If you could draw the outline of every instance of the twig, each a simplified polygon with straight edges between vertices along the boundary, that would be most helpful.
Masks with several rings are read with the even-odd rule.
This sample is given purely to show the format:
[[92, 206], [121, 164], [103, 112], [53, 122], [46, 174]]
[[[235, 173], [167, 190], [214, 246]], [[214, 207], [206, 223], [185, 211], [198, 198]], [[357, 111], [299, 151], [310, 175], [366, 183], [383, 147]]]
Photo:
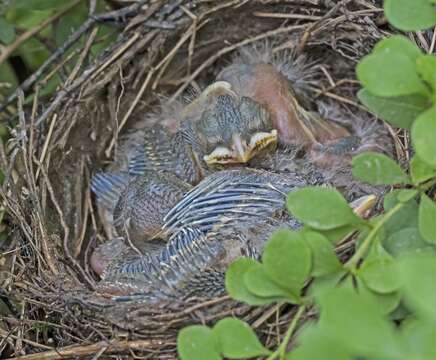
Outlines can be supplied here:
[[199, 74], [206, 68], [214, 63], [218, 59], [222, 56], [238, 48], [252, 43], [256, 41], [283, 33], [290, 32], [290, 31], [304, 28], [308, 25], [292, 25], [287, 27], [277, 29], [270, 31], [264, 33], [248, 39], [244, 39], [244, 40], [222, 49], [210, 57], [197, 68], [186, 80], [184, 84], [179, 87], [179, 88], [168, 101], [169, 104], [176, 100], [180, 95]]
[[312, 20], [319, 20], [323, 17], [319, 16], [305, 15], [299, 14], [279, 13], [258, 12], [254, 12], [253, 15], [259, 17], [271, 18], [286, 19], [291, 19]]
[[110, 342], [102, 341], [88, 345], [74, 345], [43, 352], [16, 357], [10, 360], [54, 360], [63, 359], [67, 357], [80, 357], [89, 356], [97, 353], [104, 349], [106, 353], [113, 353], [122, 352], [128, 350], [144, 350], [162, 345], [162, 341], [142, 340], [135, 340], [131, 341], [123, 340], [115, 340]]
[[284, 359], [285, 354], [287, 346], [289, 342], [297, 327], [299, 321], [307, 308], [303, 305], [300, 305], [297, 312], [296, 313], [291, 322], [288, 329], [282, 342], [276, 351], [269, 356], [266, 360], [273, 360], [277, 358], [278, 357], [280, 357], [280, 359]]

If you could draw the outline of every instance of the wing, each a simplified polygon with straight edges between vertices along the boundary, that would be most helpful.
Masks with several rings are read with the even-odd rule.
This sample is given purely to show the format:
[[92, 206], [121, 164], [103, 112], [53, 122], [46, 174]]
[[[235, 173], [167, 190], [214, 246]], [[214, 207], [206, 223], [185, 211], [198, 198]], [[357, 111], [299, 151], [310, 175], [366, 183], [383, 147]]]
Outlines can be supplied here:
[[104, 205], [108, 210], [113, 211], [121, 193], [127, 185], [129, 181], [129, 174], [125, 172], [116, 172], [112, 173], [108, 172], [109, 173], [97, 173], [92, 179], [91, 184], [91, 188], [92, 192], [96, 195], [98, 201]]
[[134, 256], [127, 260], [123, 258], [109, 265], [105, 272], [104, 278], [106, 284], [112, 284], [112, 290], [116, 285], [121, 289], [127, 289], [127, 295], [113, 297], [118, 301], [128, 301], [141, 299], [146, 300], [154, 300], [177, 296], [187, 289], [191, 278], [198, 274], [203, 273], [218, 256], [223, 249], [220, 243], [213, 241], [197, 228], [187, 229], [182, 230], [160, 251], [152, 255]]
[[171, 232], [177, 232], [178, 228], [195, 227], [204, 232], [210, 231], [217, 226], [226, 226], [236, 222], [251, 219], [267, 218], [284, 208], [287, 193], [304, 184], [295, 179], [291, 179], [287, 176], [251, 169], [238, 169], [218, 172], [210, 176], [185, 195], [180, 202], [171, 209], [164, 219], [164, 229]]

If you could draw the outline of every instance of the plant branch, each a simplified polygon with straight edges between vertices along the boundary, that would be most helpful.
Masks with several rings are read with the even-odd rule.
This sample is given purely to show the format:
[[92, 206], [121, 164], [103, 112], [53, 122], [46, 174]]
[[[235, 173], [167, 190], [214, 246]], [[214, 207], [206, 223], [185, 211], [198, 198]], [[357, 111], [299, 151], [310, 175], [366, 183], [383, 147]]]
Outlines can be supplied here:
[[290, 324], [288, 329], [283, 340], [280, 345], [275, 352], [274, 352], [265, 360], [273, 360], [278, 357], [283, 360], [286, 353], [287, 346], [289, 342], [297, 327], [299, 321], [304, 313], [305, 309], [306, 309], [305, 305], [301, 305], [298, 309]]
[[387, 221], [398, 211], [405, 205], [401, 202], [397, 204], [390, 210], [377, 222], [368, 235], [352, 257], [345, 263], [344, 268], [348, 269], [352, 274], [356, 269], [356, 267], [359, 261], [364, 255], [374, 239], [378, 232]]

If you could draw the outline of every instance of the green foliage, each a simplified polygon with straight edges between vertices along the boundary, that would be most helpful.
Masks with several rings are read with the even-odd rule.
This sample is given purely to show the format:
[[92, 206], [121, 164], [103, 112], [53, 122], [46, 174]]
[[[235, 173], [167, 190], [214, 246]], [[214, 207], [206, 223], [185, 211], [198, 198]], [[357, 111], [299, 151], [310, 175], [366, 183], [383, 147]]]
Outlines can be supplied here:
[[436, 176], [436, 166], [432, 166], [428, 164], [419, 158], [419, 156], [415, 154], [412, 159], [410, 163], [410, 171], [413, 183], [418, 184], [426, 181]]
[[357, 95], [360, 101], [376, 115], [381, 118], [387, 121], [393, 125], [401, 128], [410, 129], [413, 122], [418, 115], [427, 109], [430, 103], [426, 96], [414, 94], [404, 96], [392, 97], [382, 97], [373, 95], [366, 89], [361, 89]]
[[432, 201], [429, 197], [424, 194], [422, 194], [419, 210], [419, 228], [421, 236], [428, 242], [432, 244], [436, 244], [436, 203]]
[[410, 181], [407, 175], [395, 161], [383, 154], [366, 152], [368, 153], [363, 153], [353, 158], [352, 165], [353, 175], [362, 180], [374, 185], [393, 184], [406, 184]]
[[0, 41], [4, 44], [8, 44], [12, 42], [15, 38], [15, 29], [13, 25], [8, 22], [5, 18], [1, 17], [0, 18]]
[[192, 325], [181, 330], [178, 336], [178, 350], [179, 354], [182, 359], [199, 360], [209, 359], [214, 360], [220, 360], [221, 358], [218, 345], [215, 341], [214, 337], [212, 334], [212, 330], [205, 326], [196, 325]]
[[278, 230], [271, 238], [265, 248], [262, 258], [264, 269], [271, 279], [281, 286], [285, 288], [295, 295], [299, 295], [304, 284], [310, 274], [311, 266], [311, 255], [310, 250], [301, 233], [296, 232], [292, 232], [288, 230]]
[[[241, 258], [230, 265], [226, 275], [226, 286], [230, 297], [252, 305], [261, 305], [275, 302], [287, 302], [298, 307], [279, 348], [272, 352], [267, 351], [246, 324], [234, 319], [223, 319], [211, 330], [206, 327], [195, 337], [196, 326], [191, 334], [180, 332], [178, 344], [182, 360], [201, 358], [192, 352], [192, 344], [197, 344], [203, 358], [245, 358], [264, 355], [268, 360], [369, 359], [431, 359], [436, 357], [436, 319], [434, 275], [436, 271], [436, 204], [435, 200], [436, 168], [436, 63], [434, 55], [426, 55], [404, 36], [394, 36], [378, 42], [371, 54], [361, 60], [356, 73], [364, 88], [359, 93], [360, 100], [374, 113], [393, 125], [410, 129], [414, 155], [404, 169], [388, 156], [375, 153], [362, 153], [352, 160], [354, 178], [375, 185], [394, 185], [403, 187], [392, 191], [384, 197], [384, 211], [369, 221], [359, 218], [337, 190], [321, 187], [309, 187], [294, 191], [287, 196], [288, 212], [304, 224], [299, 231], [283, 230], [277, 231], [266, 244], [261, 261]], [[420, 29], [436, 24], [436, 1], [386, 0], [385, 7], [388, 20], [401, 29]], [[332, 245], [355, 233], [355, 250], [345, 263], [338, 257]], [[307, 322], [297, 331], [301, 321], [308, 308], [318, 317]], [[288, 344], [294, 335], [292, 351], [287, 353]], [[202, 352], [205, 347], [210, 347], [210, 356]]]
[[436, 167], [436, 143], [435, 139], [434, 134], [436, 134], [436, 105], [433, 105], [433, 107], [423, 113], [417, 118], [412, 127], [411, 133], [412, 139], [413, 144], [417, 154], [424, 162], [433, 167]]
[[312, 231], [308, 231], [304, 233], [304, 238], [310, 248], [312, 257], [312, 261], [311, 276], [316, 277], [324, 276], [335, 273], [341, 270], [342, 266], [335, 253], [332, 245], [328, 239], [323, 235], [319, 233]]
[[259, 341], [253, 330], [251, 329], [249, 325], [242, 321], [235, 318], [226, 318], [219, 321], [214, 327], [212, 333], [219, 345], [219, 347], [223, 356], [234, 359], [241, 359], [254, 357], [262, 355], [267, 355], [271, 352], [265, 348]]
[[415, 46], [404, 38], [397, 36], [382, 40], [372, 53], [361, 60], [356, 69], [358, 78], [369, 92], [377, 96], [385, 97], [409, 95], [418, 93], [426, 95], [428, 91], [424, 83], [421, 79], [416, 68], [416, 61], [417, 55], [415, 51]]
[[434, 5], [434, 1], [430, 0], [385, 0], [384, 5], [385, 13], [390, 23], [401, 30], [410, 31], [419, 30], [430, 27], [436, 24], [436, 14]]
[[231, 264], [228, 269], [226, 275], [226, 288], [228, 292], [235, 300], [242, 301], [250, 305], [261, 305], [270, 303], [281, 299], [281, 296], [277, 297], [259, 296], [249, 290], [245, 282], [246, 280], [245, 276], [249, 270], [257, 268], [258, 263], [252, 259], [242, 258]]
[[178, 350], [179, 354], [182, 359], [199, 360], [209, 359], [214, 360], [218, 360], [224, 357], [232, 359], [243, 359], [256, 357], [264, 355], [269, 355], [270, 351], [261, 344], [254, 332], [247, 323], [235, 318], [226, 318], [221, 320], [211, 329], [206, 326], [192, 325], [181, 330], [178, 336]]
[[351, 224], [359, 223], [359, 219], [353, 212], [343, 197], [337, 190], [318, 187], [307, 187], [288, 194], [287, 206], [291, 214], [312, 228], [322, 230], [328, 230]]
[[[0, 45], [9, 46], [16, 38], [16, 33], [30, 30], [66, 8], [71, 7], [67, 12], [56, 21], [52, 22], [35, 36], [22, 43], [11, 55], [21, 57], [25, 66], [25, 75], [20, 68], [21, 76], [29, 75], [38, 69], [48, 58], [57, 46], [61, 46], [75, 30], [79, 28], [88, 17], [88, 11], [87, 2], [83, 1], [72, 7], [70, 2], [55, 0], [10, 0], [0, 8]], [[13, 68], [5, 61], [0, 67], [0, 95], [7, 96], [17, 85], [17, 69]], [[91, 48], [91, 55], [96, 56], [101, 52], [114, 40], [116, 32], [105, 25], [100, 25], [96, 40]], [[60, 78], [53, 76], [42, 84], [44, 88], [39, 92], [40, 96], [52, 94], [60, 83]], [[69, 56], [74, 50], [82, 48], [87, 38], [83, 38], [78, 41], [66, 52], [65, 57]], [[78, 58], [78, 54], [74, 54], [69, 61], [65, 63], [63, 68], [70, 72]], [[97, 3], [97, 11], [103, 11], [105, 2], [100, 0]]]

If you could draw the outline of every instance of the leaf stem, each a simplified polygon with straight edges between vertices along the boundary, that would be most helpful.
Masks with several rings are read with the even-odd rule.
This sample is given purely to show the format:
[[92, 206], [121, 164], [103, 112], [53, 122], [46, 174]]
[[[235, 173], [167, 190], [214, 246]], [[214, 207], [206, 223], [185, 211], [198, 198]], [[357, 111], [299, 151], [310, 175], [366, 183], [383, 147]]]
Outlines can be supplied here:
[[405, 205], [401, 202], [397, 204], [382, 217], [374, 226], [368, 235], [352, 257], [344, 264], [344, 268], [349, 270], [352, 274], [355, 272], [357, 265], [359, 261], [363, 256], [366, 252], [378, 232], [385, 223], [398, 211]]
[[306, 308], [306, 306], [304, 305], [300, 305], [288, 328], [284, 338], [277, 350], [272, 353], [266, 360], [273, 360], [277, 358], [278, 357], [282, 360], [284, 359], [286, 353], [286, 349], [289, 342], [291, 338], [295, 331], [299, 321], [301, 318]]

